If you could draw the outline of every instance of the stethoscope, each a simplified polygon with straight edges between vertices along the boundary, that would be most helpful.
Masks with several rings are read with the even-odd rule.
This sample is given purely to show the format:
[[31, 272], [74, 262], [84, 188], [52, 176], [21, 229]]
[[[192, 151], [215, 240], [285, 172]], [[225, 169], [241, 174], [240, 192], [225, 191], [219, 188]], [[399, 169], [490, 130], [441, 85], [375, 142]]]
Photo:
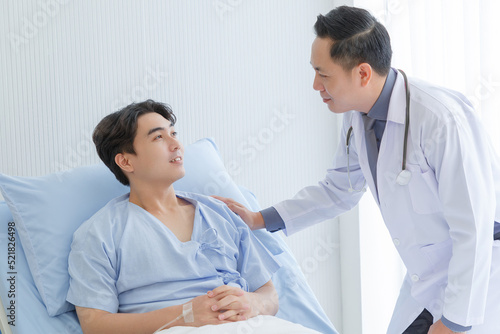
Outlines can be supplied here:
[[[402, 168], [401, 172], [397, 175], [396, 179], [396, 183], [403, 186], [408, 184], [411, 178], [411, 172], [406, 169], [406, 165], [407, 147], [408, 137], [410, 118], [410, 94], [407, 77], [405, 73], [401, 70], [398, 71], [403, 75], [405, 85], [406, 97], [406, 108], [405, 127], [404, 136], [403, 151]], [[350, 138], [352, 135], [353, 127], [352, 129], [352, 125], [348, 130], [346, 138], [347, 167], [347, 171], [349, 184], [349, 192], [357, 192], [366, 191], [365, 184], [366, 186], [366, 179], [361, 189], [354, 189], [351, 182], [350, 173], [349, 152]]]

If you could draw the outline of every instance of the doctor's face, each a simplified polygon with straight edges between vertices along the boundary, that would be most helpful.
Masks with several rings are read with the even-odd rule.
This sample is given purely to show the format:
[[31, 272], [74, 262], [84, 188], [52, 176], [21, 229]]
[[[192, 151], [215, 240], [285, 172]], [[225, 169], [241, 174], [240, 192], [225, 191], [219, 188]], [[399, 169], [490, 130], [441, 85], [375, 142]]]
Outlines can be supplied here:
[[313, 85], [313, 89], [319, 91], [321, 97], [331, 111], [335, 113], [343, 113], [352, 110], [358, 110], [360, 96], [356, 82], [356, 67], [351, 71], [345, 71], [341, 66], [334, 62], [330, 56], [330, 51], [333, 41], [328, 38], [321, 38], [317, 37], [312, 44], [311, 57], [311, 64], [315, 71], [315, 75]]

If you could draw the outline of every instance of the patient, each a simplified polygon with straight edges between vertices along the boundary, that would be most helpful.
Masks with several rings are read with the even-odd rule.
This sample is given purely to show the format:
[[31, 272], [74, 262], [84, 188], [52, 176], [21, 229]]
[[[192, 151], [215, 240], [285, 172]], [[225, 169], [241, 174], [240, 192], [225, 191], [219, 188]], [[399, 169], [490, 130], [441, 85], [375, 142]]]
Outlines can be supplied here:
[[[130, 193], [114, 199], [87, 221], [75, 232], [69, 258], [70, 288], [66, 299], [75, 306], [84, 333], [151, 333], [168, 323], [167, 327], [182, 326], [198, 327], [209, 324], [225, 324], [251, 318], [260, 315], [275, 315], [278, 309], [278, 297], [270, 278], [279, 265], [243, 222], [221, 202], [209, 197], [188, 193], [174, 192], [172, 184], [184, 176], [183, 159], [183, 147], [177, 138], [174, 126], [176, 118], [168, 106], [149, 100], [144, 102], [130, 105], [119, 111], [105, 117], [94, 130], [93, 139], [100, 157], [121, 183], [130, 186]], [[190, 311], [188, 316], [182, 317], [187, 305]]]

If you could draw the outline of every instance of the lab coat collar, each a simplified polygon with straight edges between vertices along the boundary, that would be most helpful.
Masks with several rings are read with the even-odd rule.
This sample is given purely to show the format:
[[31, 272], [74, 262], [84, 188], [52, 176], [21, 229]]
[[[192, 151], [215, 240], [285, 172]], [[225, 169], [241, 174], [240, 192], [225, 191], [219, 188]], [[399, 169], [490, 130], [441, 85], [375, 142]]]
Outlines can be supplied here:
[[394, 86], [389, 104], [387, 119], [389, 121], [400, 124], [404, 124], [405, 122], [406, 93], [404, 79], [403, 75], [398, 71], [397, 77]]
[[394, 68], [391, 68], [388, 74], [382, 90], [377, 100], [368, 113], [367, 116], [373, 119], [384, 121], [388, 120], [387, 119], [389, 103], [391, 98], [392, 91], [396, 80], [397, 72]]
[[[384, 137], [396, 130], [395, 127], [390, 125], [391, 122], [397, 124], [404, 125], [405, 119], [406, 93], [403, 75], [398, 72], [392, 92], [388, 110], [387, 119], [388, 123], [384, 132]], [[379, 195], [376, 189], [375, 184], [368, 161], [364, 127], [361, 112], [355, 112], [352, 117], [352, 121], [354, 136], [360, 139], [355, 141], [356, 147], [358, 154], [365, 158], [360, 158], [359, 163], [365, 177], [367, 184], [371, 190], [375, 200], [379, 205]], [[387, 159], [387, 154], [390, 154], [391, 151], [386, 148], [387, 143], [382, 139], [379, 155], [379, 160], [377, 163], [377, 169], [381, 170], [379, 163], [381, 159]]]

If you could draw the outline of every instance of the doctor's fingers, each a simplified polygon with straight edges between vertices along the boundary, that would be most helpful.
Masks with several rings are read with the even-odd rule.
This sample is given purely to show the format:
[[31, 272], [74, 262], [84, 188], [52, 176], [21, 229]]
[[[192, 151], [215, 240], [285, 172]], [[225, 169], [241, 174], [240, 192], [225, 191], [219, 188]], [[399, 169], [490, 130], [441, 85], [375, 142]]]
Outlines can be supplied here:
[[245, 219], [244, 217], [248, 216], [253, 212], [240, 203], [232, 199], [223, 197], [215, 196], [213, 195], [211, 196], [225, 203], [228, 207], [230, 209], [235, 213], [239, 215], [244, 221]]
[[223, 202], [227, 205], [231, 204], [245, 207], [238, 202], [231, 198], [224, 197], [215, 195], [211, 195], [211, 197], [215, 198]]
[[265, 223], [262, 214], [259, 212], [254, 212], [250, 210], [240, 203], [228, 198], [217, 196], [211, 196], [222, 201], [227, 205], [230, 210], [239, 215], [242, 220], [248, 225], [251, 230], [261, 229], [265, 227]]
[[443, 324], [441, 320], [438, 320], [437, 322], [432, 325], [429, 329], [428, 334], [464, 334], [467, 332], [455, 332], [451, 330]]

